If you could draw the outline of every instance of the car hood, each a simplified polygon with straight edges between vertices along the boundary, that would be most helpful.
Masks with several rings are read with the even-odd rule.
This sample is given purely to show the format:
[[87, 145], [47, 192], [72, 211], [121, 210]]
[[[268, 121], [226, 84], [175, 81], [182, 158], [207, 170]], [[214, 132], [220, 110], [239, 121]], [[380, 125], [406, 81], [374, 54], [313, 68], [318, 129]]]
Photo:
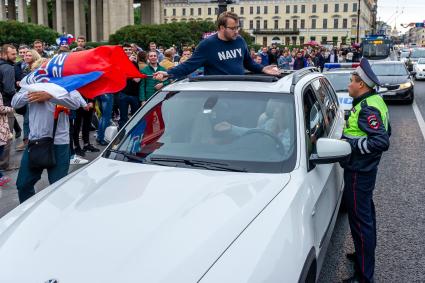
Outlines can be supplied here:
[[0, 220], [0, 267], [0, 282], [43, 282], [56, 278], [60, 283], [69, 282], [196, 282], [290, 180], [290, 174], [273, 174], [243, 173], [177, 168], [131, 163], [100, 158], [79, 172], [71, 176], [56, 188], [48, 188], [36, 202], [33, 197]]
[[387, 85], [395, 85], [405, 83], [409, 81], [409, 76], [405, 75], [406, 76], [378, 76], [378, 78], [381, 84], [381, 86], [385, 87]]

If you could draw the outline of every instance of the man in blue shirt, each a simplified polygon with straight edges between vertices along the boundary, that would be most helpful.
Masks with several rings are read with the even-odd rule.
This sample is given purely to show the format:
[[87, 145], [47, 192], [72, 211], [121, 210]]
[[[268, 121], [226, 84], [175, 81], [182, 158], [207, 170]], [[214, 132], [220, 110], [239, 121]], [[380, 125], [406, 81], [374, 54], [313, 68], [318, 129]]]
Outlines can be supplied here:
[[256, 63], [252, 59], [246, 43], [239, 33], [240, 28], [237, 14], [230, 12], [223, 12], [219, 17], [217, 22], [218, 32], [207, 39], [201, 41], [190, 59], [166, 72], [161, 71], [154, 74], [154, 78], [160, 80], [167, 76], [175, 78], [185, 77], [200, 67], [204, 67], [204, 75], [241, 75], [245, 74], [245, 69], [255, 73], [264, 73], [272, 75], [278, 75], [279, 71], [276, 66], [271, 65], [266, 67]]

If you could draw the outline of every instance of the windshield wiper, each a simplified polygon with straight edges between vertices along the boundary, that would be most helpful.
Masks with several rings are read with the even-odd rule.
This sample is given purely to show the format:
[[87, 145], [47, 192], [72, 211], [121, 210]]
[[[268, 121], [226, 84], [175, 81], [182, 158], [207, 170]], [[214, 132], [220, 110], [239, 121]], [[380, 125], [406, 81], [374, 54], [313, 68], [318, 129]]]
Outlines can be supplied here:
[[123, 156], [132, 161], [136, 161], [142, 163], [147, 163], [147, 162], [146, 158], [145, 158], [123, 151], [111, 149], [107, 149], [108, 152], [111, 152], [123, 155]]
[[165, 165], [162, 163], [167, 163], [167, 164], [171, 163], [184, 164], [191, 167], [204, 168], [204, 169], [224, 171], [237, 172], [247, 172], [247, 170], [243, 168], [238, 168], [230, 167], [230, 165], [225, 163], [221, 163], [201, 160], [186, 159], [180, 158], [160, 158], [152, 157], [154, 158], [150, 158], [146, 161], [159, 165]]

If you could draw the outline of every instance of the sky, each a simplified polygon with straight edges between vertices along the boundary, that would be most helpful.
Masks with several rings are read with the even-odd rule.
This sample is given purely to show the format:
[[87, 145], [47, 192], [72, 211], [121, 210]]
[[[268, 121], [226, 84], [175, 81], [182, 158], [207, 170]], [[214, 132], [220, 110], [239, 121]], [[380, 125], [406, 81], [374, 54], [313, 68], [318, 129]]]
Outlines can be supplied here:
[[378, 0], [378, 8], [377, 19], [386, 22], [393, 27], [396, 23], [397, 30], [404, 32], [408, 30], [403, 28], [399, 25], [401, 24], [406, 25], [412, 22], [423, 22], [425, 19], [425, 0]]

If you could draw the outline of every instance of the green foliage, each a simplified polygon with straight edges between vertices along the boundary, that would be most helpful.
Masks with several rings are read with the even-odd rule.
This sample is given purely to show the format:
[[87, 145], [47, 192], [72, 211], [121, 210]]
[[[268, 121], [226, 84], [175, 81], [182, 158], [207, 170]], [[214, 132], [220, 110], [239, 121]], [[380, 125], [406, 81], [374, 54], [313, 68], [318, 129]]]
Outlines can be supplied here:
[[0, 21], [0, 44], [12, 43], [17, 44], [32, 44], [35, 39], [39, 39], [49, 44], [54, 44], [59, 35], [57, 32], [45, 26], [35, 25], [36, 24], [23, 23], [15, 21]]
[[[179, 22], [156, 25], [135, 25], [123, 27], [114, 34], [111, 35], [109, 39], [110, 44], [135, 43], [144, 48], [148, 47], [149, 42], [154, 42], [159, 46], [169, 47], [173, 45], [180, 46], [186, 46], [197, 45], [202, 38], [203, 33], [208, 32], [212, 32], [216, 30], [215, 22], [207, 21], [189, 21], [187, 22]], [[253, 38], [247, 33], [241, 30], [241, 36], [243, 36], [247, 42], [249, 44], [253, 42]]]

